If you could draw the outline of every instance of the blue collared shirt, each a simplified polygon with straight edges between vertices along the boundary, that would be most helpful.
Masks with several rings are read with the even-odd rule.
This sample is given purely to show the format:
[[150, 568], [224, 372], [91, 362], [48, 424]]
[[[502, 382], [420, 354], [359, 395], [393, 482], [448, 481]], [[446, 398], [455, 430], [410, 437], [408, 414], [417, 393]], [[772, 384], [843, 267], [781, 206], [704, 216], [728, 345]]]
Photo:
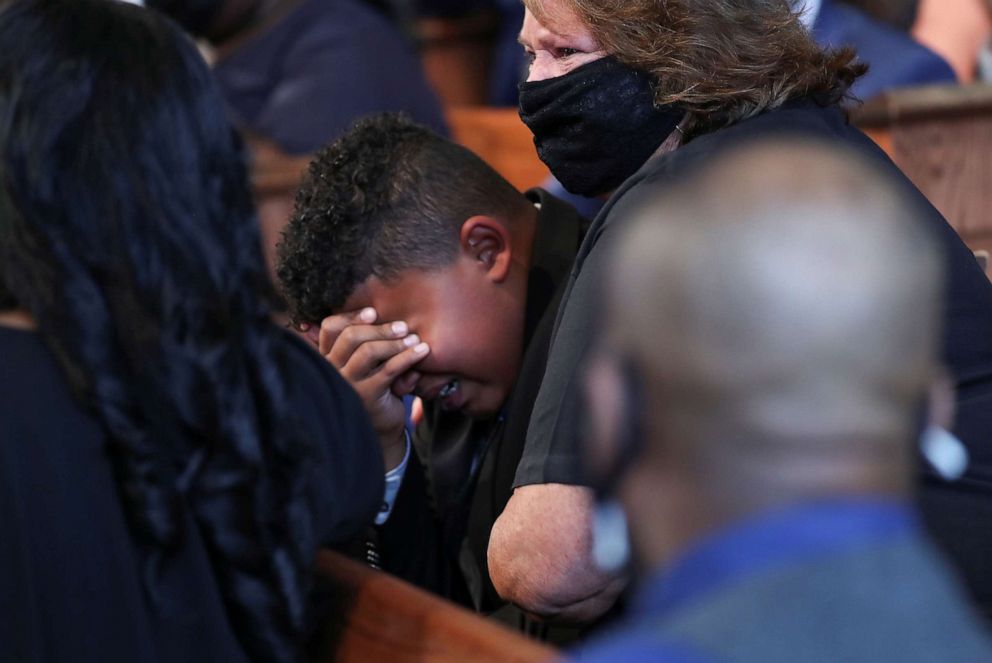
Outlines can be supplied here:
[[705, 663], [713, 660], [680, 643], [665, 643], [637, 626], [646, 622], [655, 623], [712, 593], [735, 584], [765, 570], [811, 561], [817, 557], [842, 553], [847, 549], [913, 535], [920, 531], [917, 519], [907, 504], [897, 501], [871, 500], [849, 500], [811, 503], [775, 511], [731, 525], [700, 540], [665, 569], [648, 576], [633, 600], [624, 626], [572, 654], [574, 660], [631, 663], [639, 661], [657, 661], [667, 663]]

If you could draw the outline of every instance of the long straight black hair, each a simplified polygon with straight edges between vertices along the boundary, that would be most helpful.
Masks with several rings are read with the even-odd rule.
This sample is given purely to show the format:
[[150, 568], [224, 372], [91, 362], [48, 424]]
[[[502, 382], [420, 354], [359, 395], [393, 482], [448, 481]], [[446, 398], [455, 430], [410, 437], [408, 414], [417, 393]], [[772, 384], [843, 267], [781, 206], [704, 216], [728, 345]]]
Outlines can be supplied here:
[[306, 474], [309, 437], [291, 417], [280, 331], [269, 320], [272, 292], [266, 273], [242, 155], [208, 71], [194, 44], [175, 26], [149, 11], [111, 0], [0, 0], [0, 276], [7, 299], [31, 313], [80, 401], [93, 411], [105, 430], [132, 532], [148, 552], [150, 567], [182, 543], [191, 521], [206, 543], [233, 626], [250, 657], [259, 660], [292, 660], [299, 655], [314, 537]]

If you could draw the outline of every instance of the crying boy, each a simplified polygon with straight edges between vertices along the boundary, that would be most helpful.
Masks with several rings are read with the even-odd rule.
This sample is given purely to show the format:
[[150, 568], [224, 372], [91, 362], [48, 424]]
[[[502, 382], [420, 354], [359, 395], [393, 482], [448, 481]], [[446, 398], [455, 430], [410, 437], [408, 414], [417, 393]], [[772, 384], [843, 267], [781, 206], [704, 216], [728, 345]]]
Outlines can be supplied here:
[[[381, 567], [429, 590], [488, 613], [502, 604], [489, 579], [486, 554], [491, 528], [516, 486], [544, 482], [539, 475], [517, 467], [542, 468], [556, 458], [572, 458], [572, 451], [527, 447], [525, 440], [532, 407], [543, 376], [557, 308], [587, 224], [571, 207], [538, 189], [522, 194], [471, 152], [397, 115], [382, 115], [360, 121], [347, 134], [317, 154], [297, 196], [295, 211], [279, 248], [278, 275], [293, 318], [361, 396], [380, 439], [387, 465], [387, 496], [376, 527]], [[406, 434], [403, 397], [418, 395], [425, 405], [411, 441]]]

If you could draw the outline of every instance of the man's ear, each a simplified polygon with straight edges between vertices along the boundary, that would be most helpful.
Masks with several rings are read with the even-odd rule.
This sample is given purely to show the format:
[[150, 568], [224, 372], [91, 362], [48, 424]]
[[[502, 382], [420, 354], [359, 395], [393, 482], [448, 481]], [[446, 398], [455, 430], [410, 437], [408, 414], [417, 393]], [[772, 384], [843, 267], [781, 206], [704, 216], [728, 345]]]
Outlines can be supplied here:
[[503, 282], [509, 274], [512, 261], [512, 246], [510, 233], [505, 224], [490, 216], [479, 215], [471, 217], [463, 223], [460, 235], [460, 243], [462, 254], [470, 259], [479, 263], [494, 282]]
[[930, 385], [928, 404], [928, 425], [935, 426], [948, 430], [953, 428], [956, 407], [954, 383], [946, 369], [941, 369]]
[[[613, 357], [600, 349], [591, 355], [585, 369], [583, 414], [588, 417], [589, 431], [583, 451], [583, 461], [592, 472], [613, 466], [618, 451], [622, 412], [624, 408], [624, 388], [622, 374]], [[595, 480], [601, 477], [589, 476]]]

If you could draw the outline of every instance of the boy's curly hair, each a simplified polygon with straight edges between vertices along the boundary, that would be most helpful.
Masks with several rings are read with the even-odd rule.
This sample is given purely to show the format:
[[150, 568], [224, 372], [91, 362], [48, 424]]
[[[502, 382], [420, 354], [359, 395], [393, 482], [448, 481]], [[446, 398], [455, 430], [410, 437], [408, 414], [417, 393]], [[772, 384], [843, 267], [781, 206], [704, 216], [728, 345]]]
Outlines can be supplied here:
[[294, 212], [278, 246], [277, 273], [294, 322], [312, 324], [339, 311], [358, 285], [373, 276], [388, 282], [407, 269], [434, 269], [451, 263], [458, 253], [460, 228], [465, 220], [475, 215], [488, 215], [510, 221], [531, 203], [518, 191], [472, 152], [397, 114], [382, 114], [359, 120], [346, 134], [316, 154], [297, 194]]

